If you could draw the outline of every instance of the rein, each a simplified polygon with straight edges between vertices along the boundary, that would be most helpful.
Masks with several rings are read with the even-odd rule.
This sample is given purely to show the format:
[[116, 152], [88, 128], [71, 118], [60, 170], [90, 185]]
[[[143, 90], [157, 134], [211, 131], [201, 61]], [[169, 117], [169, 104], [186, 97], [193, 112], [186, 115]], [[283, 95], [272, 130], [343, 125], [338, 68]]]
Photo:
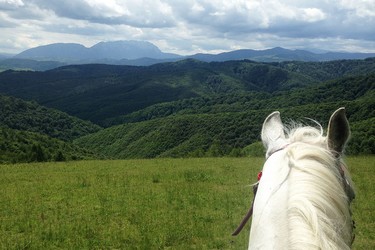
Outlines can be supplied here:
[[263, 172], [259, 172], [258, 175], [258, 181], [253, 187], [253, 199], [250, 208], [235, 231], [232, 234], [232, 236], [236, 236], [237, 235], [241, 232], [243, 228], [246, 224], [248, 220], [249, 220], [253, 213], [253, 211], [254, 203], [257, 191], [259, 185], [259, 181], [261, 177], [262, 173]]

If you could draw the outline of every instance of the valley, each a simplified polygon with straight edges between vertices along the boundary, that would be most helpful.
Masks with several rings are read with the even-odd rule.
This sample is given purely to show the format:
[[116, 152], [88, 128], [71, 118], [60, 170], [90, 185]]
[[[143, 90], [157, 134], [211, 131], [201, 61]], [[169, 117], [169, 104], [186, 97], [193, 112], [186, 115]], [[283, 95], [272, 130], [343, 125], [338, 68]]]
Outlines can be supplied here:
[[[84, 150], [73, 158], [67, 151], [65, 159], [83, 159], [93, 157], [117, 159], [129, 158], [180, 157], [224, 156], [244, 156], [262, 151], [258, 142], [262, 121], [272, 111], [279, 110], [287, 120], [296, 119], [300, 122], [308, 123], [307, 117], [315, 119], [325, 127], [331, 112], [340, 106], [345, 106], [352, 128], [352, 139], [346, 152], [350, 154], [374, 154], [375, 80], [375, 61], [373, 57], [363, 60], [345, 60], [322, 62], [300, 62], [296, 61], [272, 63], [253, 62], [248, 60], [217, 62], [208, 63], [191, 59], [148, 66], [129, 66], [94, 64], [65, 66], [47, 71], [7, 71], [0, 73], [1, 113], [0, 126], [5, 129], [3, 133], [16, 135], [23, 131], [44, 136]], [[20, 142], [10, 148], [8, 140], [2, 139], [2, 155], [12, 155], [22, 152], [26, 155], [30, 154], [33, 143], [22, 143], [20, 136], [15, 136]], [[49, 151], [34, 135], [34, 149], [39, 146], [43, 151]], [[8, 162], [13, 157], [5, 157], [3, 161]], [[42, 158], [46, 160], [53, 160], [53, 156]], [[22, 161], [28, 161], [26, 156]]]

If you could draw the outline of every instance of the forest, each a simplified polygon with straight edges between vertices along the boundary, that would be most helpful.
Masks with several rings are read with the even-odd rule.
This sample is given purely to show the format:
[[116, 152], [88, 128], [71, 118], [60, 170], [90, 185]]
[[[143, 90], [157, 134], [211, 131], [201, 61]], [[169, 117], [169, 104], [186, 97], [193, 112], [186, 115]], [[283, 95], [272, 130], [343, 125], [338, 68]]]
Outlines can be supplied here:
[[239, 156], [258, 155], [263, 153], [262, 146], [259, 142], [261, 125], [265, 117], [274, 110], [279, 110], [286, 122], [293, 120], [310, 125], [308, 118], [316, 119], [325, 128], [331, 113], [339, 107], [345, 106], [352, 130], [352, 135], [346, 154], [375, 154], [375, 57], [362, 60], [343, 60], [324, 62], [298, 62], [262, 63], [246, 60], [207, 63], [191, 59], [170, 63], [163, 63], [145, 67], [91, 64], [87, 65], [69, 65], [46, 71], [5, 71], [0, 74], [0, 162], [23, 162], [107, 158], [111, 159], [169, 157]]

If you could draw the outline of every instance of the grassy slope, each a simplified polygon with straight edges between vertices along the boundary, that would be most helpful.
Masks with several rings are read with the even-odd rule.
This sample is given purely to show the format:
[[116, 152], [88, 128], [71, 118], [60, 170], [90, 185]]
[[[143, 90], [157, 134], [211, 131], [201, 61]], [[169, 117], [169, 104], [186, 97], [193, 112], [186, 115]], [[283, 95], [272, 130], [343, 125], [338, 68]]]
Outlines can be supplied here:
[[375, 192], [374, 194], [375, 186], [375, 175], [374, 177], [375, 160], [375, 156], [365, 156], [361, 157], [351, 157], [347, 159], [350, 167], [353, 180], [355, 184], [357, 195], [353, 206], [354, 218], [356, 225], [356, 237], [354, 247], [354, 249], [372, 249], [375, 244], [375, 238], [374, 234], [375, 230]]
[[[247, 185], [256, 180], [256, 176], [263, 163], [263, 158], [205, 158], [201, 159], [171, 159], [104, 161], [7, 165], [0, 165], [0, 201], [0, 248], [7, 249], [49, 249], [58, 248], [73, 249], [96, 248], [139, 249], [243, 249], [247, 247], [249, 226], [237, 237], [233, 238], [230, 234], [236, 227], [249, 206], [251, 198], [251, 188]], [[357, 227], [354, 249], [371, 249], [375, 244], [373, 233], [375, 229], [374, 204], [374, 156], [369, 157], [348, 157], [348, 161], [357, 190], [357, 197], [354, 204], [354, 217]]]

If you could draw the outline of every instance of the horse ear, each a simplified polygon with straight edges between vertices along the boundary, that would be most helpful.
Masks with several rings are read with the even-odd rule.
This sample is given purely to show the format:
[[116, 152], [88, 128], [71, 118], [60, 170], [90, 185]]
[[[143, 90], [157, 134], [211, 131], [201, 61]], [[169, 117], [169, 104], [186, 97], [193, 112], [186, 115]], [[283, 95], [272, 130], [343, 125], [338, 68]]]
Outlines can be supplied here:
[[283, 124], [281, 120], [280, 113], [279, 111], [274, 111], [276, 112], [271, 113], [265, 120], [263, 124], [261, 135], [262, 141], [264, 145], [267, 150], [267, 154], [271, 151], [276, 148], [281, 147], [285, 144], [285, 139], [284, 128]]
[[329, 122], [327, 135], [328, 141], [328, 148], [332, 151], [337, 154], [341, 154], [342, 153], [349, 138], [350, 134], [350, 130], [349, 123], [346, 117], [345, 108], [342, 107], [335, 111], [331, 116]]

